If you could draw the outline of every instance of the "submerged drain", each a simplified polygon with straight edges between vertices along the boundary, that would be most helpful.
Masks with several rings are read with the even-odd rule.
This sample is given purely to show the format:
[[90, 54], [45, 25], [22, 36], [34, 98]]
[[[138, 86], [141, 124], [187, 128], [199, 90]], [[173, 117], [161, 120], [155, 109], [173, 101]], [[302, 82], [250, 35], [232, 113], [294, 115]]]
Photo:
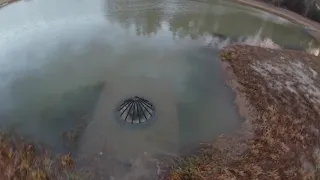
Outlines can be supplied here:
[[154, 105], [149, 101], [143, 98], [136, 96], [135, 97], [127, 99], [121, 103], [117, 109], [117, 115], [118, 117], [122, 123], [131, 124], [140, 124], [145, 123], [152, 120], [154, 118], [155, 110]]

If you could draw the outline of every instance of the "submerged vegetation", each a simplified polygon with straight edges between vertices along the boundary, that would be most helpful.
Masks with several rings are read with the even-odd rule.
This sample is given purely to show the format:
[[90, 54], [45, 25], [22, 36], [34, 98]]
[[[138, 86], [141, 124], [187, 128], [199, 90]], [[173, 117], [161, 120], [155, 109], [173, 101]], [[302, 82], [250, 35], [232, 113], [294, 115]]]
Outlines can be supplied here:
[[320, 117], [320, 79], [318, 75], [320, 71], [320, 63], [317, 57], [302, 52], [266, 49], [257, 47], [235, 45], [224, 49], [221, 53], [222, 64], [226, 72], [229, 83], [238, 95], [236, 101], [240, 112], [246, 119], [244, 127], [236, 137], [222, 137], [212, 145], [203, 149], [199, 155], [192, 157], [186, 157], [173, 167], [166, 179], [175, 180], [191, 180], [220, 179], [224, 180], [237, 179], [247, 180], [252, 179], [320, 179], [319, 167], [320, 163], [319, 121]]
[[[77, 175], [75, 165], [75, 161], [70, 153], [59, 155], [49, 148], [38, 144], [32, 143], [28, 140], [23, 138], [18, 135], [19, 130], [8, 130], [8, 128], [4, 128], [0, 130], [0, 180], [47, 180], [51, 179], [56, 180], [77, 180], [81, 179]], [[61, 134], [54, 132], [52, 136], [60, 136], [56, 138], [63, 138], [66, 147], [63, 151], [71, 150], [72, 152], [74, 146], [76, 146], [80, 135], [86, 126], [87, 119], [98, 97], [103, 85], [99, 83], [95, 85], [86, 87], [81, 87], [74, 93], [65, 93], [61, 99], [55, 98], [57, 101], [52, 106], [44, 107], [43, 113], [41, 115], [43, 121], [50, 122], [54, 122], [64, 127], [70, 127], [69, 130]], [[47, 131], [51, 131], [54, 127], [51, 123], [47, 130]], [[46, 145], [52, 146], [47, 141]]]
[[5, 180], [46, 180], [53, 179], [58, 180], [75, 179], [79, 179], [77, 176], [73, 175], [74, 161], [70, 154], [63, 155], [59, 156], [54, 156], [39, 146], [37, 146], [32, 143], [27, 142], [23, 139], [12, 133], [4, 133], [2, 132], [0, 136], [0, 179]]

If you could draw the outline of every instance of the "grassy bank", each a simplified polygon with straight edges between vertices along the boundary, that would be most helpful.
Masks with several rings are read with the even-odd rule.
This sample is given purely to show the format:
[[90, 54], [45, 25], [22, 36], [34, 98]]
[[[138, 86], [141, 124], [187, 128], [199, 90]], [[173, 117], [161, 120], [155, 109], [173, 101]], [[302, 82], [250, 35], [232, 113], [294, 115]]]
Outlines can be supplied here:
[[257, 47], [235, 45], [221, 51], [222, 62], [229, 85], [233, 88], [237, 95], [236, 103], [239, 108], [240, 114], [246, 118], [244, 125], [237, 135], [232, 137], [222, 137], [210, 146], [203, 149], [199, 155], [185, 158], [175, 165], [165, 179], [175, 180], [218, 179], [228, 180], [233, 179], [268, 179], [272, 180], [279, 179], [319, 179], [320, 151], [319, 134], [320, 122], [320, 79], [318, 74], [320, 70], [320, 63], [318, 58], [302, 52], [266, 49]]
[[59, 156], [57, 155], [53, 157], [51, 153], [40, 146], [38, 146], [24, 139], [20, 138], [16, 134], [0, 132], [0, 180], [48, 180], [52, 179], [57, 180], [76, 180], [81, 179], [73, 173], [74, 162], [70, 154], [63, 155]]

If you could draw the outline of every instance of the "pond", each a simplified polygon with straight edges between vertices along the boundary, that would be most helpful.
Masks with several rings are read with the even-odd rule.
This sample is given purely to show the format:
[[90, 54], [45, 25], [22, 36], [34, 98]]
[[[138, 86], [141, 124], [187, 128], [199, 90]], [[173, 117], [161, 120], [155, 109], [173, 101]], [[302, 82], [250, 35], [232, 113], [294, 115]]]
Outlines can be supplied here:
[[[234, 104], [235, 95], [225, 83], [219, 57], [219, 49], [233, 42], [252, 44], [276, 48], [289, 48], [312, 51], [320, 48], [319, 43], [305, 32], [302, 27], [295, 25], [284, 19], [258, 10], [238, 5], [228, 1], [216, 0], [209, 3], [201, 1], [165, 0], [34, 0], [25, 2], [18, 2], [0, 9], [0, 99], [2, 103], [0, 110], [0, 123], [2, 127], [13, 129], [22, 135], [51, 147], [58, 152], [71, 151], [82, 156], [99, 158], [89, 163], [95, 163], [99, 175], [107, 178], [111, 176], [117, 179], [136, 179], [156, 173], [150, 164], [160, 155], [177, 157], [185, 149], [196, 146], [202, 142], [211, 142], [221, 134], [231, 134], [236, 131], [243, 120], [239, 115]], [[131, 112], [129, 120], [122, 114]], [[141, 112], [147, 113], [146, 106], [151, 112], [144, 116]], [[130, 109], [124, 110], [126, 103], [130, 105]]]

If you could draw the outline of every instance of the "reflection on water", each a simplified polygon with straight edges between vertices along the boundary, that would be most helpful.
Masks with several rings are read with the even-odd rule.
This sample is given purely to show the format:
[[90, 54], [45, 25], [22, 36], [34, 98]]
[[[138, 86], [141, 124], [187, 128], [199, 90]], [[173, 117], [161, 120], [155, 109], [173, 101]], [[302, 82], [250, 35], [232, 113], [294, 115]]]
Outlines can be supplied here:
[[[179, 154], [179, 148], [197, 144], [204, 141], [211, 141], [222, 133], [233, 133], [241, 121], [233, 102], [234, 93], [225, 85], [217, 50], [233, 42], [239, 42], [276, 48], [287, 47], [317, 52], [320, 44], [305, 33], [301, 27], [292, 24], [283, 19], [246, 7], [236, 5], [227, 1], [213, 1], [209, 3], [194, 1], [170, 0], [72, 0], [68, 1], [56, 0], [21, 2], [0, 9], [0, 99], [2, 103], [0, 110], [1, 123], [15, 127], [19, 132], [55, 147], [59, 150], [65, 150], [62, 134], [73, 129], [82, 135], [75, 146], [80, 152], [99, 156], [101, 172], [107, 179], [111, 173], [117, 179], [137, 179], [141, 176], [151, 173], [149, 163], [154, 161], [158, 154], [174, 156]], [[128, 96], [140, 95], [147, 97], [155, 105], [157, 121], [149, 127], [142, 130], [124, 129], [118, 126], [112, 113], [119, 102]], [[87, 127], [78, 129], [77, 123], [89, 123]], [[108, 167], [115, 171], [105, 171], [104, 166]]]
[[242, 8], [242, 6], [236, 6], [227, 2], [214, 1], [211, 3], [204, 3], [193, 1], [163, 1], [155, 0], [151, 1], [139, 0], [110, 0], [106, 2], [107, 19], [112, 22], [120, 24], [124, 28], [128, 29], [132, 28], [136, 30], [136, 35], [156, 35], [158, 31], [166, 29], [172, 33], [173, 38], [183, 38], [188, 37], [192, 39], [196, 39], [202, 36], [214, 36], [217, 34], [236, 39], [240, 37], [253, 37], [258, 34], [262, 42], [267, 38], [272, 40], [278, 45], [282, 47], [299, 47], [304, 50], [320, 46], [319, 42], [307, 34], [302, 28], [283, 19], [267, 13], [247, 8]]
[[116, 23], [120, 22], [121, 26], [128, 29], [134, 24], [136, 33], [138, 35], [146, 36], [154, 34], [155, 35], [161, 28], [161, 24], [163, 19], [164, 13], [162, 8], [165, 2], [159, 0], [143, 1], [121, 0], [120, 1], [116, 0], [109, 0], [111, 1], [106, 1], [107, 7], [106, 6], [108, 19], [112, 22], [116, 22]]

